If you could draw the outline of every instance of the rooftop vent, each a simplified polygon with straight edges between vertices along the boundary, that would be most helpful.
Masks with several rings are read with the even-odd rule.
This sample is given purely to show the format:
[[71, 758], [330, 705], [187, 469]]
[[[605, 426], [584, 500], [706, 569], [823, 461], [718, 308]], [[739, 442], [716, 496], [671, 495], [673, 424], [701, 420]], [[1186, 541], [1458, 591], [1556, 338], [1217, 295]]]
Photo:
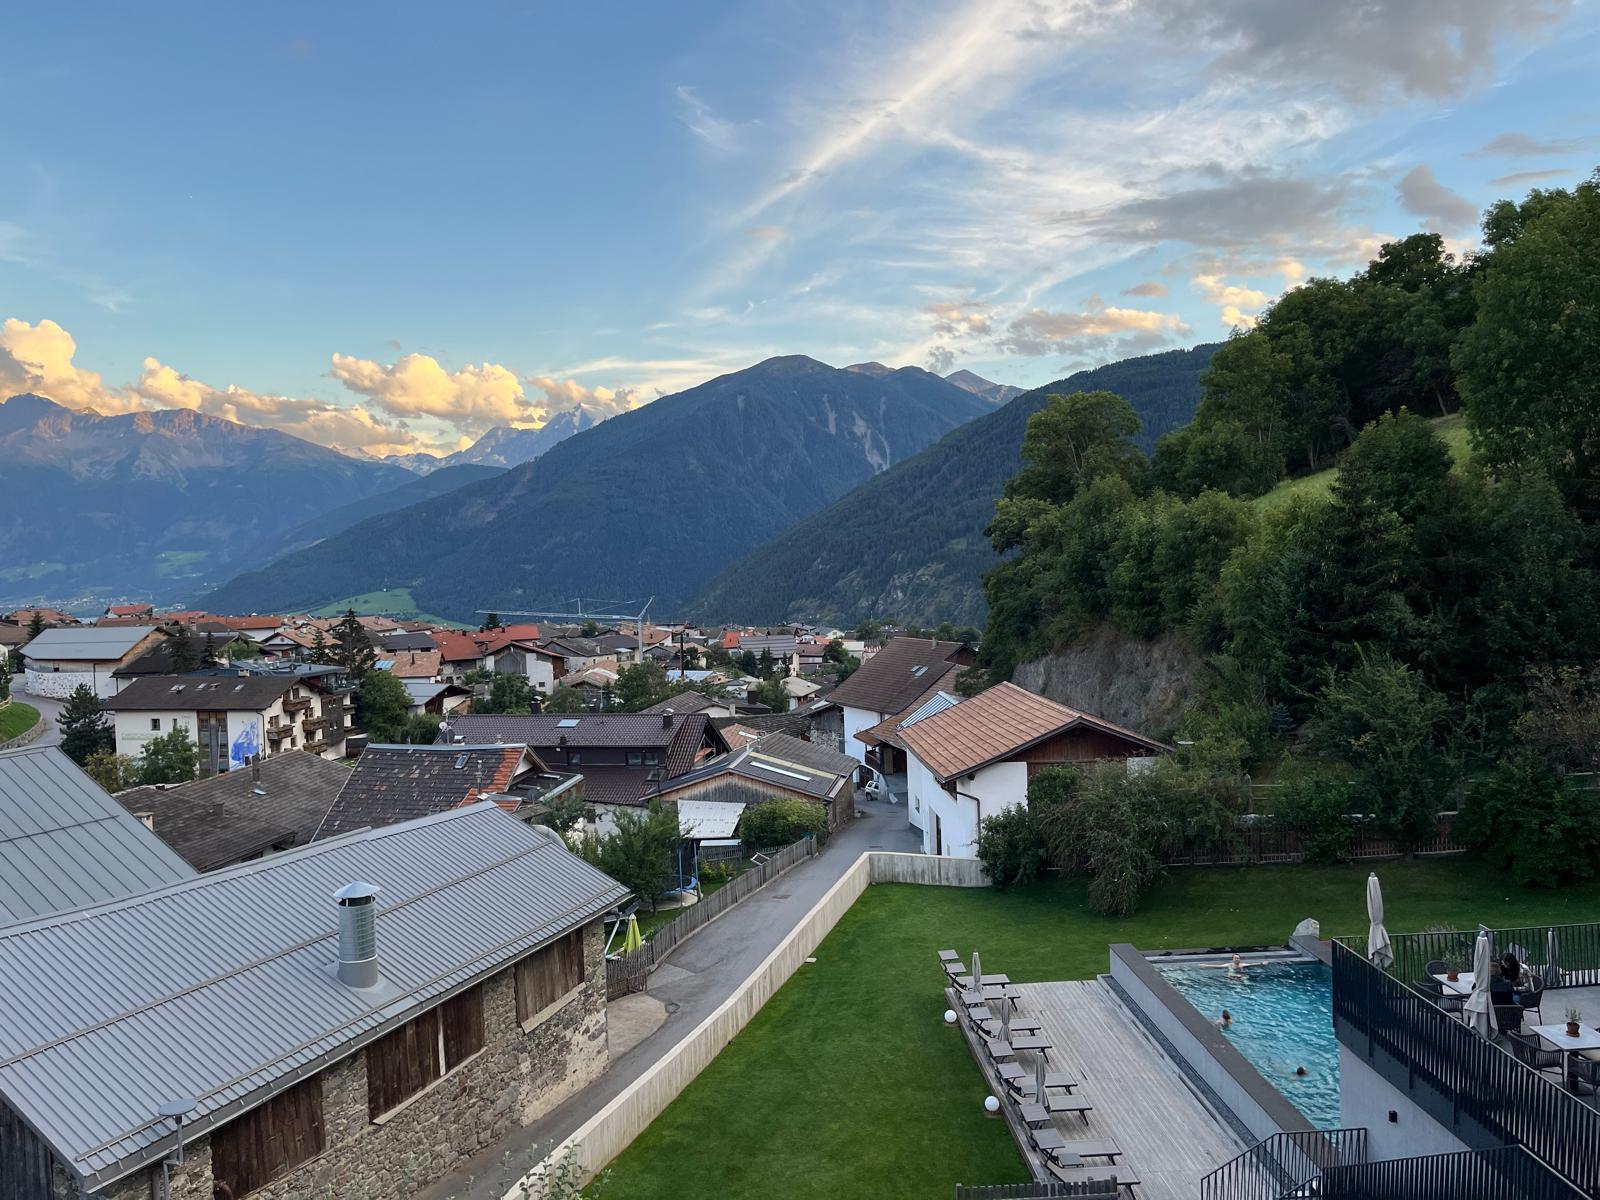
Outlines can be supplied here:
[[357, 881], [346, 885], [334, 894], [339, 910], [339, 933], [337, 971], [339, 979], [347, 985], [356, 988], [373, 987], [379, 980], [375, 919], [376, 913], [375, 903], [379, 888], [373, 885]]
[[670, 709], [661, 713], [661, 719], [662, 728], [671, 728], [673, 713]]

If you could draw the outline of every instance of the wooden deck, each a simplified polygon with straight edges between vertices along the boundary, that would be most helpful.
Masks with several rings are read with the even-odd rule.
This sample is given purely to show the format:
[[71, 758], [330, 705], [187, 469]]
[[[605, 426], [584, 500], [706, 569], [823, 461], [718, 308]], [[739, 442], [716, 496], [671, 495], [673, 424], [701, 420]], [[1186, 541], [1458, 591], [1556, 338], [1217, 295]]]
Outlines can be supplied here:
[[[1124, 1162], [1143, 1183], [1137, 1193], [1148, 1200], [1194, 1200], [1200, 1178], [1246, 1148], [1199, 1098], [1170, 1059], [1100, 980], [1019, 985], [1018, 1012], [1040, 1020], [1052, 1045], [1047, 1062], [1051, 1070], [1067, 1069], [1084, 1082], [1073, 1093], [1095, 1105], [1087, 1126], [1074, 1114], [1058, 1114], [1053, 1125], [1064, 1138], [1113, 1138], [1121, 1148]], [[1025, 1052], [1018, 1055], [1020, 1065], [1032, 1072], [1035, 1055]], [[992, 1085], [997, 1084], [985, 1054], [978, 1059]], [[1030, 1166], [1037, 1176], [1036, 1154], [1029, 1154]]]

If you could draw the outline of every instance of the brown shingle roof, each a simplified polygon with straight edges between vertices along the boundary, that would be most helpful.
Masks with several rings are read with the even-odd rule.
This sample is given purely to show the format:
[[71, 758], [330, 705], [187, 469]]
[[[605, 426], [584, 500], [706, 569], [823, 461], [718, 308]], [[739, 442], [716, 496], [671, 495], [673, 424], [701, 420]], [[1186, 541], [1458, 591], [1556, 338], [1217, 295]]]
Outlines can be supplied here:
[[899, 740], [943, 782], [1009, 756], [1044, 739], [1074, 727], [1087, 726], [1156, 751], [1169, 750], [1164, 744], [1095, 716], [1067, 707], [1006, 681], [944, 711], [927, 717], [897, 734]]
[[972, 660], [972, 653], [963, 643], [911, 638], [895, 638], [882, 650], [866, 662], [830, 694], [829, 699], [839, 705], [883, 713], [897, 713], [906, 709], [920, 695], [927, 691], [933, 676], [943, 672], [947, 664], [968, 665]]

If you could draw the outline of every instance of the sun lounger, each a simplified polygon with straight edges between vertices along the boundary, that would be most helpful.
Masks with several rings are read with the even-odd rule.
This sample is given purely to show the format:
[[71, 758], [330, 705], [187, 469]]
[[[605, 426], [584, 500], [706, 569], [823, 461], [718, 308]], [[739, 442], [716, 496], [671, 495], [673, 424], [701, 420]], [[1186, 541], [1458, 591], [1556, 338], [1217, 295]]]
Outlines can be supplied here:
[[1048, 1104], [1040, 1104], [1036, 1102], [1025, 1102], [1019, 1105], [1019, 1111], [1023, 1122], [1031, 1127], [1041, 1127], [1050, 1125], [1052, 1116], [1058, 1113], [1076, 1113], [1086, 1126], [1088, 1122], [1088, 1113], [1093, 1111], [1093, 1105], [1086, 1100], [1070, 1096], [1058, 1096], [1048, 1097]]
[[1014, 1035], [1010, 1039], [1010, 1045], [1014, 1051], [1034, 1051], [1042, 1054], [1047, 1058], [1052, 1045], [1049, 1039], [1043, 1035], [1033, 1034]]
[[1069, 1183], [1115, 1182], [1119, 1189], [1126, 1188], [1131, 1196], [1140, 1182], [1126, 1165], [1113, 1167], [1063, 1166], [1046, 1157], [1045, 1164], [1051, 1175], [1059, 1181]]
[[956, 951], [952, 949], [942, 949], [937, 952], [939, 960], [943, 963], [954, 961], [959, 963], [960, 957]]
[[1068, 1140], [1059, 1148], [1046, 1152], [1046, 1156], [1056, 1160], [1059, 1165], [1071, 1165], [1073, 1159], [1103, 1158], [1114, 1164], [1117, 1158], [1123, 1153], [1113, 1139], [1094, 1139]]
[[[1035, 1099], [1036, 1087], [1035, 1072], [1025, 1070], [1016, 1064], [1004, 1064], [1015, 1068], [1017, 1073], [1014, 1078], [1005, 1076], [1009, 1086], [1020, 1096], [1030, 1099]], [[1051, 1072], [1046, 1075], [1045, 1085], [1047, 1094], [1051, 1091], [1064, 1091], [1070, 1094], [1079, 1084], [1066, 1072]]]

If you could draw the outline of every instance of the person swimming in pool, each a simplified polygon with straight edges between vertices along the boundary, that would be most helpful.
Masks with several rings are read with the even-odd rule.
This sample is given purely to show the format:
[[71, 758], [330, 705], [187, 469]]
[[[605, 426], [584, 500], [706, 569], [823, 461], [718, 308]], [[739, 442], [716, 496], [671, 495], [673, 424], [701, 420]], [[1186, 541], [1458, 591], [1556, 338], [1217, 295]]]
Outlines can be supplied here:
[[1233, 1018], [1229, 1010], [1223, 1008], [1220, 1018], [1217, 1023], [1220, 1028], [1226, 1029], [1231, 1028]]
[[1298, 1077], [1306, 1077], [1308, 1073], [1307, 1069], [1302, 1065], [1295, 1067], [1294, 1074]]
[[1243, 977], [1244, 971], [1244, 963], [1241, 955], [1235, 951], [1232, 955], [1228, 973], [1232, 977]]

